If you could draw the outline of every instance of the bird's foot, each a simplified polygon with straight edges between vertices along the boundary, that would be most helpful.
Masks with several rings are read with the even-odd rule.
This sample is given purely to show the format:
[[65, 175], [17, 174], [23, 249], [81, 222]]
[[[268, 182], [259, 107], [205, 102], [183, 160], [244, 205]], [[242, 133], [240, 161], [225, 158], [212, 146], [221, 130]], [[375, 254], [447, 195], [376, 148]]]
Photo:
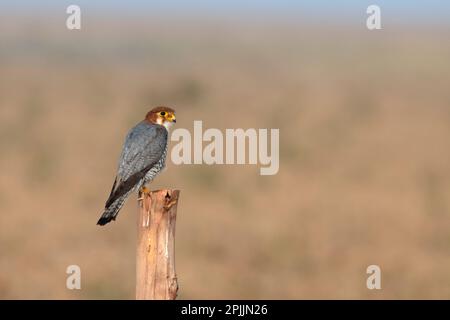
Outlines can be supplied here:
[[149, 195], [151, 191], [150, 189], [144, 186], [140, 188], [139, 192], [139, 196], [137, 200], [140, 201], [144, 200], [145, 196], [145, 195]]

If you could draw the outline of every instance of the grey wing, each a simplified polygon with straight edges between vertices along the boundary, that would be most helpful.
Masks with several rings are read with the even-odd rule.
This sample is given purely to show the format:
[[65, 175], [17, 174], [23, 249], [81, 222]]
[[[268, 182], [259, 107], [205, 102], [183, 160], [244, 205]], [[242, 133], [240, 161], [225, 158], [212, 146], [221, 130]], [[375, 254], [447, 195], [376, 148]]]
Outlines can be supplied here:
[[166, 147], [168, 134], [166, 129], [162, 126], [150, 124], [146, 122], [142, 122], [129, 131], [126, 137], [121, 156], [120, 156], [117, 176], [109, 197], [106, 203], [106, 207], [114, 202], [119, 197], [126, 194], [136, 186], [145, 176], [145, 175], [162, 157]]

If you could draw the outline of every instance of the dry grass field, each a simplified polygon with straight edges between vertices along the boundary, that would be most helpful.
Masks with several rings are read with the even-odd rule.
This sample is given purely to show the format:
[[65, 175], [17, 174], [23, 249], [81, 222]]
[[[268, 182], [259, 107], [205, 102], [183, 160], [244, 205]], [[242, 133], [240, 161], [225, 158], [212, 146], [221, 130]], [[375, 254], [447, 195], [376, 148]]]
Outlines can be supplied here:
[[[176, 260], [181, 299], [220, 298], [248, 299], [363, 298], [450, 298], [450, 30], [441, 29], [387, 29], [371, 33], [363, 28], [315, 26], [310, 24], [245, 22], [189, 21], [165, 24], [160, 21], [88, 20], [81, 31], [68, 31], [61, 20], [16, 20], [3, 16], [0, 46], [0, 299], [134, 299], [137, 196], [131, 197], [115, 222], [104, 227], [95, 226], [112, 183], [118, 157], [125, 134], [153, 106], [165, 104], [177, 109], [177, 127], [191, 129], [195, 120], [203, 120], [204, 128], [280, 128], [280, 170], [276, 176], [260, 176], [258, 166], [218, 165], [168, 165], [167, 171], [157, 179], [151, 188], [172, 187], [182, 189], [177, 221]], [[65, 287], [67, 265], [78, 264], [82, 271], [82, 290], [69, 291]], [[366, 268], [373, 263], [382, 268], [382, 291], [366, 289]]]

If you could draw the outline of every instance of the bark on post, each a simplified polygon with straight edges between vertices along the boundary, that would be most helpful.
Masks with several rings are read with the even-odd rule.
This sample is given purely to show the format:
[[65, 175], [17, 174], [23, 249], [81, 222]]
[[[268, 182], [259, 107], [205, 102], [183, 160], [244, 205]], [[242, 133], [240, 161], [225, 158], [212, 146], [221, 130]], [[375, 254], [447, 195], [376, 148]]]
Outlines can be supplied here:
[[175, 242], [175, 230], [177, 207], [179, 194], [179, 190], [158, 190], [143, 195], [144, 199], [141, 202], [138, 219], [137, 259], [136, 264], [136, 299], [140, 299], [174, 300], [177, 296], [178, 286], [175, 268], [174, 246]]

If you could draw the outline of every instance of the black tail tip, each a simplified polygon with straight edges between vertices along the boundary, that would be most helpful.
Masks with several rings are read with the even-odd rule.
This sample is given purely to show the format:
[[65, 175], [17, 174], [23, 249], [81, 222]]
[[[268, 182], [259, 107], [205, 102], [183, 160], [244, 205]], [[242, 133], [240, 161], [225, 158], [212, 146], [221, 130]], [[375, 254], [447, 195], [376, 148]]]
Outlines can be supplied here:
[[98, 225], [102, 226], [112, 221], [115, 221], [116, 219], [116, 217], [111, 216], [103, 217], [103, 216], [98, 220], [97, 225]]
[[102, 226], [108, 223], [113, 219], [110, 218], [102, 217], [98, 220], [97, 225], [98, 225]]

